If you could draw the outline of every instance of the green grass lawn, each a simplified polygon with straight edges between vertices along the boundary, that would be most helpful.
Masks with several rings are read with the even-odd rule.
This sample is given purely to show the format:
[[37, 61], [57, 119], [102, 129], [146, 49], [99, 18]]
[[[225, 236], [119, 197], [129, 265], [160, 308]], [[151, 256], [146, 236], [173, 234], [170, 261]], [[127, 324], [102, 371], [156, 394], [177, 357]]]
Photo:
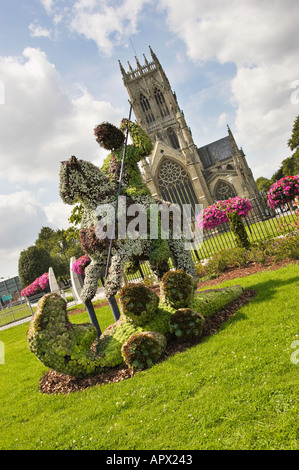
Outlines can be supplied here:
[[[120, 383], [93, 387], [83, 392], [77, 392], [66, 395], [43, 395], [38, 390], [38, 381], [48, 371], [28, 349], [26, 341], [27, 325], [22, 325], [0, 332], [0, 340], [5, 344], [5, 364], [0, 364], [0, 449], [77, 449], [136, 450], [249, 449], [299, 449], [299, 362], [290, 359], [299, 356], [293, 346], [299, 339], [298, 307], [299, 303], [299, 265], [291, 264], [277, 271], [266, 270], [262, 273], [224, 283], [222, 287], [237, 284], [257, 290], [258, 294], [250, 303], [243, 307], [215, 334], [207, 338], [200, 344]], [[103, 307], [97, 311], [102, 329], [113, 321], [109, 308]], [[87, 321], [87, 314], [71, 315], [71, 321]]]

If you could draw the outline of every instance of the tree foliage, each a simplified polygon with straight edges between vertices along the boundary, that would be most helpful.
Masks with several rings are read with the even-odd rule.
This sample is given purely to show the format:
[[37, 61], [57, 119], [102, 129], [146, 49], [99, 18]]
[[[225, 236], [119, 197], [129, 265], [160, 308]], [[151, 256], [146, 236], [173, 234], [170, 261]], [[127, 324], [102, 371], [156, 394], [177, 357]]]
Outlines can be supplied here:
[[271, 188], [269, 187], [267, 190], [268, 184], [270, 181], [270, 186], [277, 181], [284, 177], [289, 176], [296, 176], [299, 172], [299, 114], [294, 122], [292, 130], [292, 135], [287, 144], [291, 151], [295, 151], [292, 155], [284, 159], [281, 164], [279, 168], [275, 171], [270, 179], [262, 177], [257, 178], [256, 183], [260, 192], [267, 191]]
[[49, 270], [52, 263], [52, 259], [49, 253], [45, 248], [36, 246], [32, 246], [21, 252], [18, 265], [18, 272], [21, 284], [22, 284], [23, 289], [30, 284], [38, 277], [42, 275]]

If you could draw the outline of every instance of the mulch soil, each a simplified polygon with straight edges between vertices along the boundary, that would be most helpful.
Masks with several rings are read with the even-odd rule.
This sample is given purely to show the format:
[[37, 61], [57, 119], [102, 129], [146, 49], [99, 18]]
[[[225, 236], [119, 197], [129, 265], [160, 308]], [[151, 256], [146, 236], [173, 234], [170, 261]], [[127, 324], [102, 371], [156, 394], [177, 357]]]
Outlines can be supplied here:
[[[39, 383], [39, 388], [40, 392], [48, 394], [55, 394], [59, 393], [66, 394], [77, 391], [81, 391], [93, 386], [119, 382], [123, 380], [128, 379], [139, 373], [139, 371], [133, 371], [125, 365], [116, 368], [107, 370], [98, 375], [84, 378], [78, 378], [59, 373], [53, 370], [49, 370], [41, 379]], [[164, 353], [159, 362], [164, 361], [170, 357], [200, 343], [205, 338], [216, 333], [224, 322], [230, 318], [243, 306], [256, 296], [257, 292], [253, 290], [244, 290], [243, 294], [220, 311], [205, 320], [202, 336], [196, 340], [184, 341], [172, 340], [168, 342]], [[217, 278], [198, 283], [198, 289], [220, 284], [225, 281], [250, 275], [266, 270], [275, 270], [287, 265], [290, 261], [286, 260], [275, 264], [260, 265], [255, 263], [245, 267], [228, 269]], [[77, 309], [68, 313], [71, 314], [78, 313], [86, 309]], [[102, 301], [95, 308], [108, 304], [108, 302]], [[159, 294], [159, 285], [152, 288]], [[298, 265], [299, 261], [291, 261]]]

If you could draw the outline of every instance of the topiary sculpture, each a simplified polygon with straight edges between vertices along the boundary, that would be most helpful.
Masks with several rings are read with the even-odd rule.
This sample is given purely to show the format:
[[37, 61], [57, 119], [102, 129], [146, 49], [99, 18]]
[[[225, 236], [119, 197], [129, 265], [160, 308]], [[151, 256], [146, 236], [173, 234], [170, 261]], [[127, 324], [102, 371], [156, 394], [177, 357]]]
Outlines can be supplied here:
[[[69, 160], [62, 163], [60, 173], [60, 194], [65, 204], [73, 204], [80, 203], [83, 208], [80, 236], [81, 243], [84, 251], [92, 261], [85, 271], [85, 278], [81, 298], [85, 302], [90, 302], [96, 292], [99, 279], [105, 276], [110, 240], [113, 236], [107, 232], [107, 237], [99, 237], [97, 227], [101, 227], [102, 233], [106, 233], [107, 224], [102, 226], [104, 218], [98, 209], [107, 206], [115, 208], [118, 188], [118, 180], [120, 173], [121, 157], [124, 145], [120, 145], [122, 132], [111, 124], [103, 123], [95, 129], [97, 140], [104, 148], [112, 150], [106, 159], [101, 170], [91, 163], [72, 156]], [[117, 221], [115, 231], [116, 239], [113, 238], [111, 264], [104, 286], [105, 294], [108, 300], [114, 296], [121, 286], [124, 269], [127, 263], [131, 263], [131, 269], [141, 261], [148, 260], [153, 271], [159, 279], [169, 270], [168, 260], [171, 256], [174, 267], [185, 271], [195, 277], [195, 269], [190, 252], [185, 247], [183, 238], [174, 237], [170, 226], [169, 239], [163, 239], [160, 232], [158, 239], [151, 239], [148, 232], [147, 237], [122, 236], [119, 219]], [[157, 201], [152, 197], [148, 188], [143, 182], [138, 165], [139, 160], [151, 152], [152, 144], [147, 134], [136, 124], [127, 120], [123, 120], [121, 127], [127, 126], [133, 143], [127, 147], [121, 195], [126, 197], [127, 207], [133, 204], [139, 204], [140, 212], [145, 211], [146, 218], [152, 205], [157, 205]], [[128, 209], [124, 215], [127, 228], [132, 220], [133, 216], [128, 216]]]
[[[98, 374], [105, 369], [119, 366], [125, 363], [132, 369], [145, 369], [156, 363], [160, 358], [168, 341], [172, 338], [181, 339], [200, 338], [205, 316], [215, 312], [240, 296], [243, 290], [238, 286], [199, 294], [194, 296], [194, 282], [193, 277], [179, 270], [167, 273], [163, 276], [160, 289], [168, 295], [160, 298], [152, 290], [142, 285], [130, 284], [124, 286], [119, 293], [119, 301], [121, 312], [121, 316], [119, 320], [107, 328], [99, 338], [96, 337], [96, 328], [90, 324], [77, 325], [70, 323], [66, 311], [66, 302], [56, 293], [47, 294], [39, 302], [35, 313], [31, 321], [27, 336], [29, 348], [43, 364], [57, 371], [71, 376], [82, 377]], [[180, 301], [180, 308], [177, 310], [177, 291], [169, 287], [180, 283], [184, 284], [184, 293]]]

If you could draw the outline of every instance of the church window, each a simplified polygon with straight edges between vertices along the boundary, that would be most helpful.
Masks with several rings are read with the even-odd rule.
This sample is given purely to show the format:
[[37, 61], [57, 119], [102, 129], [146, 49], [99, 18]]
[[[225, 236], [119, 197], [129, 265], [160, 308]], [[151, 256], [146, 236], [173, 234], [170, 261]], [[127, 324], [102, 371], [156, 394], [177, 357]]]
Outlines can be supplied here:
[[217, 184], [215, 192], [216, 200], [226, 200], [237, 196], [235, 189], [233, 186], [224, 181], [219, 181]]
[[179, 164], [171, 160], [166, 159], [161, 165], [158, 178], [159, 189], [163, 200], [180, 205], [181, 207], [185, 204], [189, 204], [191, 207], [191, 213], [194, 218], [195, 214], [195, 204], [198, 204], [198, 200], [195, 193], [192, 183], [185, 169]]
[[168, 130], [168, 134], [169, 140], [173, 148], [176, 149], [180, 148], [180, 146], [176, 132], [171, 128], [169, 129]]
[[153, 115], [150, 104], [148, 98], [141, 93], [140, 94], [140, 102], [141, 108], [143, 112], [147, 123], [149, 124], [155, 121], [154, 115]]
[[160, 112], [162, 117], [169, 115], [169, 111], [163, 94], [158, 88], [155, 88], [154, 93], [155, 99]]

